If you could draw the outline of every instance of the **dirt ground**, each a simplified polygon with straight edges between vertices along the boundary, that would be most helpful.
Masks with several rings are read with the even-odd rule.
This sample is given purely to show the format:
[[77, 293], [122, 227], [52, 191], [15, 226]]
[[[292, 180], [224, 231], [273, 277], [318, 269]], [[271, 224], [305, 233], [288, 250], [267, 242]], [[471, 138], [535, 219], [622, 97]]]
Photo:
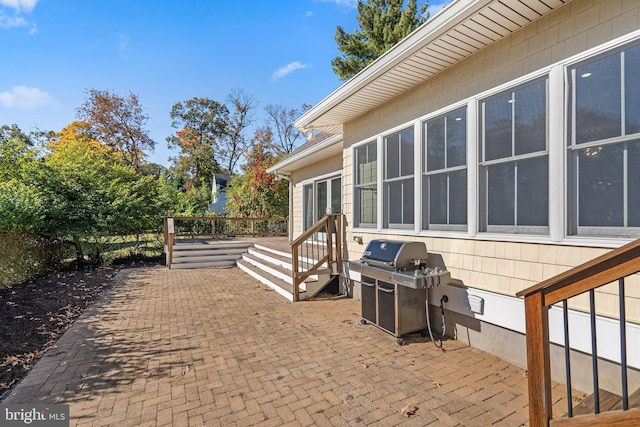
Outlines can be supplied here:
[[53, 346], [60, 335], [64, 333], [77, 317], [102, 293], [111, 286], [111, 280], [120, 269], [160, 264], [158, 259], [144, 261], [124, 262], [116, 266], [108, 267], [84, 266], [32, 278], [22, 283], [0, 290], [0, 400], [24, 377], [46, 350]]

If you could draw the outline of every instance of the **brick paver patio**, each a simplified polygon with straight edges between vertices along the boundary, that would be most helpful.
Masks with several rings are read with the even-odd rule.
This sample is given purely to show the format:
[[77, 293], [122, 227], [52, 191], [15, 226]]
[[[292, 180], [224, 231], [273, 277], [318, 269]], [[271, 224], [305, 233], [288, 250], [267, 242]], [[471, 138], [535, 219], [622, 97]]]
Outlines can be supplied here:
[[[271, 426], [396, 425], [419, 426], [518, 426], [527, 423], [526, 371], [497, 358], [454, 341], [445, 341], [443, 353], [422, 336], [408, 337], [406, 346], [396, 346], [395, 338], [370, 325], [361, 325], [359, 302], [350, 298], [291, 303], [235, 268], [219, 269], [171, 270], [161, 267], [121, 271], [113, 289], [78, 319], [3, 403], [69, 403], [72, 426], [150, 426], [154, 425]], [[415, 406], [415, 415], [404, 417], [402, 409]]]

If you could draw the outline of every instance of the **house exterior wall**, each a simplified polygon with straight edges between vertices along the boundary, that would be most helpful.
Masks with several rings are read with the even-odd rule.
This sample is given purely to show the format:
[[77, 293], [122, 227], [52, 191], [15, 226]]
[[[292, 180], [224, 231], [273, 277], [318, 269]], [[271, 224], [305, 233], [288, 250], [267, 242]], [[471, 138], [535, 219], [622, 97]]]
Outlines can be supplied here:
[[291, 184], [293, 188], [291, 205], [292, 203], [293, 239], [294, 239], [303, 233], [303, 208], [302, 191], [303, 185], [313, 182], [320, 177], [325, 177], [334, 174], [340, 174], [343, 168], [343, 157], [339, 154], [322, 161], [305, 167], [296, 171], [291, 174]]
[[[482, 328], [469, 326], [471, 319], [511, 329], [520, 334], [524, 332], [524, 310], [520, 301], [513, 296], [517, 292], [594, 258], [630, 240], [613, 237], [566, 238], [564, 209], [564, 191], [550, 188], [550, 214], [561, 220], [550, 223], [548, 235], [536, 235], [478, 232], [474, 217], [467, 232], [455, 232], [420, 230], [403, 230], [380, 227], [376, 229], [354, 226], [354, 149], [364, 143], [378, 140], [388, 133], [412, 124], [418, 127], [419, 120], [455, 105], [469, 105], [468, 114], [477, 116], [478, 100], [496, 88], [514, 85], [527, 76], [550, 76], [549, 91], [561, 90], [567, 59], [621, 38], [625, 41], [640, 38], [640, 2], [618, 0], [580, 0], [571, 2], [530, 25], [464, 60], [426, 82], [353, 121], [344, 124], [343, 183], [343, 211], [347, 224], [345, 240], [349, 259], [359, 259], [368, 241], [375, 239], [424, 241], [430, 254], [441, 256], [454, 281], [454, 286], [432, 291], [432, 305], [439, 306], [439, 296], [444, 293], [455, 294], [460, 289], [469, 289], [486, 298], [485, 313], [481, 315], [468, 311], [468, 302], [450, 303], [453, 318], [457, 316], [458, 336], [474, 337], [476, 345], [525, 366], [524, 347], [516, 334], [513, 339], [503, 339], [502, 348], [473, 333], [459, 334], [465, 328], [472, 332]], [[557, 185], [557, 179], [565, 185], [566, 130], [562, 121], [554, 117], [547, 118], [557, 124], [549, 130], [550, 173], [554, 175], [550, 187]], [[597, 290], [596, 306], [599, 315], [611, 317], [618, 316], [617, 285], [607, 285]], [[640, 323], [640, 278], [636, 275], [627, 279], [627, 320]], [[492, 313], [486, 312], [504, 301], [503, 297], [512, 298], [504, 303], [514, 308], [514, 315], [505, 310], [488, 321]], [[569, 307], [581, 312], [588, 307], [588, 296], [573, 298]], [[469, 188], [468, 202], [477, 204], [476, 188]], [[347, 272], [354, 281], [354, 297], [359, 297], [358, 276]], [[477, 159], [469, 163], [468, 174], [477, 174]], [[549, 106], [551, 116], [555, 110], [564, 113], [565, 105]], [[478, 141], [472, 137], [467, 146], [473, 151]], [[353, 237], [362, 237], [364, 244], [358, 244]]]

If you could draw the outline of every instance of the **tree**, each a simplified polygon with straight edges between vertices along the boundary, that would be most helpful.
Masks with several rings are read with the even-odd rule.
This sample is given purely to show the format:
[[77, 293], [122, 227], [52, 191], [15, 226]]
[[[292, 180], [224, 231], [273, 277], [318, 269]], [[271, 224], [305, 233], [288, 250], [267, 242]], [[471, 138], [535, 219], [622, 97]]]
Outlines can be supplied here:
[[268, 129], [272, 136], [269, 142], [265, 147], [271, 150], [274, 154], [279, 155], [291, 153], [295, 148], [302, 134], [294, 125], [294, 121], [301, 115], [310, 109], [311, 105], [303, 104], [300, 109], [289, 109], [281, 105], [270, 104], [265, 107], [268, 117], [267, 116]]
[[183, 174], [188, 178], [187, 187], [208, 186], [210, 192], [214, 172], [219, 172], [219, 167], [215, 157], [219, 141], [224, 134], [227, 124], [228, 110], [226, 106], [216, 101], [206, 98], [193, 98], [183, 103], [179, 102], [173, 105], [170, 115], [172, 120], [171, 127], [178, 129], [176, 134], [167, 138], [170, 147], [176, 147], [180, 148], [180, 153], [174, 161], [179, 173]]
[[235, 177], [231, 180], [227, 188], [227, 210], [230, 216], [245, 217], [286, 217], [288, 213], [288, 182], [278, 178], [265, 171], [277, 161], [278, 157], [269, 152], [267, 147], [271, 145], [272, 134], [270, 130], [259, 129], [255, 132], [252, 142], [252, 149], [247, 155], [248, 162], [243, 167], [243, 174]]
[[22, 177], [22, 171], [26, 163], [30, 162], [35, 156], [35, 152], [33, 149], [33, 144], [29, 136], [24, 133], [16, 124], [10, 126], [6, 125], [0, 126], [0, 181], [9, 179]]
[[31, 181], [38, 166], [37, 153], [29, 136], [22, 132], [17, 125], [2, 125], [0, 129], [0, 231], [30, 231], [36, 229], [42, 225], [44, 207], [38, 191]]
[[153, 149], [155, 145], [146, 128], [148, 117], [144, 112], [137, 95], [131, 92], [124, 96], [117, 95], [106, 90], [102, 91], [90, 88], [87, 92], [87, 97], [81, 107], [76, 110], [78, 119], [89, 123], [92, 131], [100, 142], [116, 149], [121, 152], [125, 161], [138, 171], [145, 157], [145, 150]]
[[233, 174], [239, 161], [245, 153], [248, 147], [248, 142], [243, 132], [254, 122], [252, 111], [256, 103], [253, 97], [240, 90], [232, 90], [227, 99], [227, 107], [230, 112], [226, 118], [225, 130], [219, 142], [218, 153], [222, 167], [226, 171], [230, 174]]
[[39, 170], [39, 185], [45, 209], [42, 232], [46, 235], [66, 238], [71, 237], [79, 259], [84, 257], [80, 241], [108, 236], [127, 234], [135, 234], [149, 230], [157, 220], [159, 209], [157, 205], [158, 198], [157, 183], [153, 176], [143, 176], [137, 173], [133, 167], [123, 160], [118, 150], [102, 144], [94, 138], [91, 124], [84, 122], [74, 122], [60, 131], [58, 140], [51, 143], [50, 150]]
[[332, 59], [333, 72], [342, 80], [347, 80], [355, 75], [422, 24], [428, 19], [428, 0], [419, 9], [415, 0], [408, 0], [405, 8], [403, 9], [404, 0], [358, 0], [358, 14], [356, 18], [359, 23], [359, 29], [350, 34], [344, 31], [343, 27], [337, 26], [335, 39], [339, 50], [344, 54]]

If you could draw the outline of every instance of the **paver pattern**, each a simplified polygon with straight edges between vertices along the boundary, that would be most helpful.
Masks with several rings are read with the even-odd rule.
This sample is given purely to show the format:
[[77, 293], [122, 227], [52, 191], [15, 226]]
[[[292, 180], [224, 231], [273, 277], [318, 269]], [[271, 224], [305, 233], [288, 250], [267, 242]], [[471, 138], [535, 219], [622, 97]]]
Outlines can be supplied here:
[[[445, 353], [421, 335], [407, 337], [407, 345], [397, 346], [395, 338], [373, 326], [360, 324], [359, 300], [340, 298], [291, 303], [234, 267], [223, 269], [171, 270], [161, 267], [120, 271], [117, 284], [95, 305], [79, 318], [3, 403], [69, 403], [72, 426], [202, 426], [357, 426], [368, 425], [391, 426], [518, 426], [527, 424], [528, 408], [525, 370], [455, 341], [444, 341]], [[416, 409], [411, 417], [402, 415], [403, 408]]]

